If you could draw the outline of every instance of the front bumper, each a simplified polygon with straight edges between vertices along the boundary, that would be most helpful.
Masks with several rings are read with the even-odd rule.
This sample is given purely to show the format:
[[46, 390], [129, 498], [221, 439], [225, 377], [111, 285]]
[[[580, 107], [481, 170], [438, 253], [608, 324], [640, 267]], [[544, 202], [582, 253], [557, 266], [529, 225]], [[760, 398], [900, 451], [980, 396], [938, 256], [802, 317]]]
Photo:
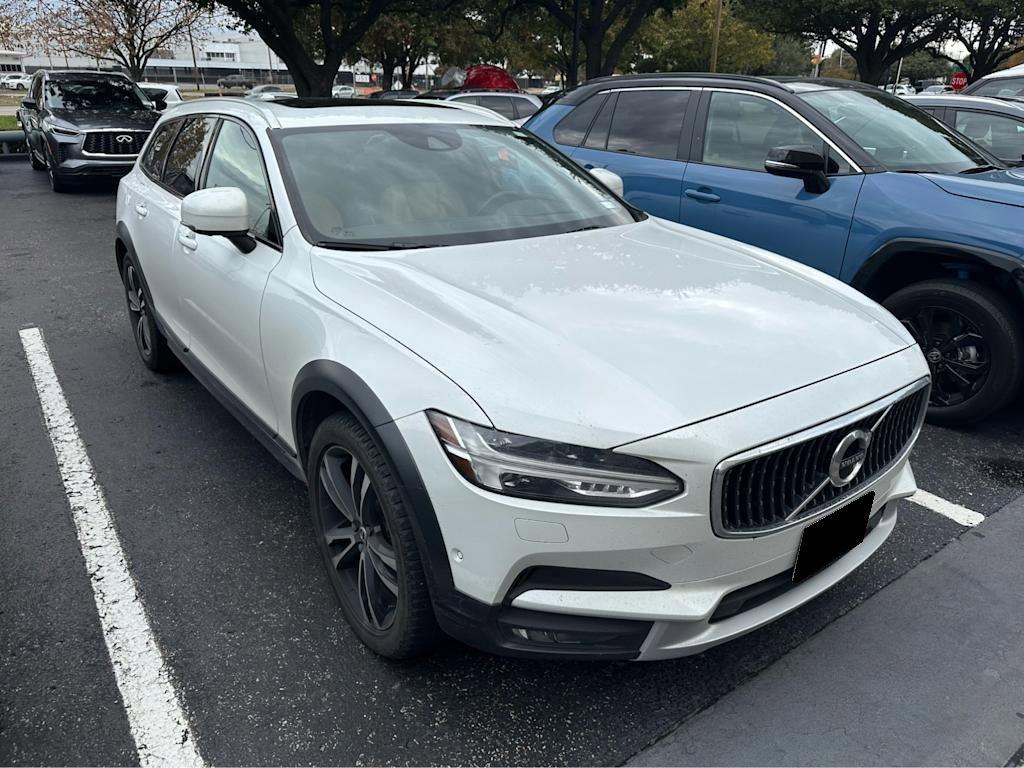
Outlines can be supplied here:
[[[467, 483], [452, 468], [422, 412], [394, 422], [414, 459], [437, 517], [455, 594], [434, 596], [439, 620], [448, 632], [471, 644], [504, 654], [659, 659], [691, 654], [758, 628], [804, 603], [844, 578], [880, 547], [896, 525], [896, 502], [917, 490], [906, 455], [858, 491], [857, 496], [874, 492], [870, 531], [862, 543], [822, 571], [798, 585], [785, 584], [783, 577], [793, 566], [803, 530], [811, 519], [779, 531], [746, 538], [723, 538], [714, 533], [710, 515], [712, 478], [715, 467], [726, 457], [840, 418], [895, 392], [926, 374], [916, 347], [818, 384], [685, 428], [627, 446], [628, 452], [658, 461], [686, 481], [686, 493], [647, 509], [620, 509], [543, 503], [488, 493]], [[639, 575], [661, 588], [547, 583], [533, 584], [524, 575], [543, 568]], [[543, 631], [546, 617], [569, 639], [561, 648], [514, 636], [516, 621]], [[774, 586], [767, 599], [751, 601], [724, 618], [719, 607], [759, 583]], [[588, 622], [596, 632], [628, 638], [593, 647], [571, 639], [589, 631]]]
[[55, 173], [63, 179], [119, 178], [130, 172], [135, 164], [138, 155], [107, 155], [91, 154], [84, 151], [82, 145], [83, 136], [75, 137], [59, 137], [52, 134], [47, 134], [47, 144], [51, 159], [55, 162]]

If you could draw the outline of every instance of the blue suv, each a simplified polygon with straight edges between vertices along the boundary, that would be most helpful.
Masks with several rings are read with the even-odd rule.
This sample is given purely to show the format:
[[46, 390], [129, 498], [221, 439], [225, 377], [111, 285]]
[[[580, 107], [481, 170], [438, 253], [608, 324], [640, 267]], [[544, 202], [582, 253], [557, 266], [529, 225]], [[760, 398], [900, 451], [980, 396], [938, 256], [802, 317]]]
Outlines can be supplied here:
[[901, 319], [921, 345], [933, 374], [929, 421], [958, 426], [974, 422], [1005, 406], [1020, 390], [1024, 358], [1024, 169], [1008, 170], [1001, 161], [925, 112], [871, 86], [843, 81], [755, 78], [701, 74], [655, 74], [594, 79], [545, 106], [525, 126], [588, 169], [605, 168], [623, 177], [625, 200], [649, 213], [777, 252], [840, 278], [880, 302]]

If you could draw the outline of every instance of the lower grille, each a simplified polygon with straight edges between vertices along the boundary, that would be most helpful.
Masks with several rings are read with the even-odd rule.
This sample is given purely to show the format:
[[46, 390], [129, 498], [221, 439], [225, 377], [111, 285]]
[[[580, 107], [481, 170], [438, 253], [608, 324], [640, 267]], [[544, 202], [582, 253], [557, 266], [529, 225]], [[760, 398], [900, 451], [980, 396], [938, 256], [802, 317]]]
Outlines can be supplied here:
[[[718, 470], [716, 482], [718, 524], [724, 535], [746, 535], [764, 533], [811, 515], [840, 498], [851, 494], [880, 475], [904, 453], [915, 434], [928, 402], [928, 386], [923, 386], [898, 400], [859, 419], [811, 438]], [[837, 485], [830, 481], [830, 467], [843, 439], [858, 430], [871, 434], [863, 454], [863, 465], [851, 481]], [[859, 455], [857, 445], [848, 449]]]
[[148, 132], [142, 131], [98, 131], [86, 133], [82, 151], [92, 154], [103, 154], [108, 155], [131, 156], [137, 155], [148, 137]]

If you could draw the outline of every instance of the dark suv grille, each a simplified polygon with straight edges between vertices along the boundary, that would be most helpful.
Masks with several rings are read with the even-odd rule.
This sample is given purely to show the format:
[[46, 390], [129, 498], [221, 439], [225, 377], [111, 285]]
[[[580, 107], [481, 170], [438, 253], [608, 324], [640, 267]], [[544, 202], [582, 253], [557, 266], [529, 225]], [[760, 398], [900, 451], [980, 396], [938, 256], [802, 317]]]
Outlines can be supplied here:
[[87, 153], [113, 155], [137, 155], [140, 151], [148, 136], [148, 132], [142, 131], [99, 131], [87, 133], [84, 141], [83, 150]]
[[857, 429], [869, 431], [886, 409], [881, 408], [867, 416], [821, 435], [751, 459], [728, 468], [720, 476], [718, 503], [720, 529], [727, 534], [764, 532], [786, 524], [787, 518], [807, 500], [797, 519], [811, 515], [826, 505], [868, 483], [889, 467], [902, 453], [913, 436], [927, 402], [929, 388], [923, 387], [895, 402], [873, 432], [863, 466], [852, 482], [839, 488], [829, 483], [809, 501], [807, 497], [827, 479], [832, 455], [846, 435]]

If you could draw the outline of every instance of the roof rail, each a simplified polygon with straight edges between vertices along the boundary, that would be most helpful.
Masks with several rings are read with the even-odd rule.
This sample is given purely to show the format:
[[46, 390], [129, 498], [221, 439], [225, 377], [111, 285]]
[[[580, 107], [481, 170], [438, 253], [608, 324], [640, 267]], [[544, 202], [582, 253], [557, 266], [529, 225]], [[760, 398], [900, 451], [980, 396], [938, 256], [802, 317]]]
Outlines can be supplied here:
[[657, 72], [655, 73], [633, 73], [605, 76], [588, 80], [581, 85], [586, 85], [623, 80], [652, 79], [689, 78], [733, 80], [745, 81], [777, 86], [789, 90], [777, 80], [766, 77], [736, 74], [700, 72]]

